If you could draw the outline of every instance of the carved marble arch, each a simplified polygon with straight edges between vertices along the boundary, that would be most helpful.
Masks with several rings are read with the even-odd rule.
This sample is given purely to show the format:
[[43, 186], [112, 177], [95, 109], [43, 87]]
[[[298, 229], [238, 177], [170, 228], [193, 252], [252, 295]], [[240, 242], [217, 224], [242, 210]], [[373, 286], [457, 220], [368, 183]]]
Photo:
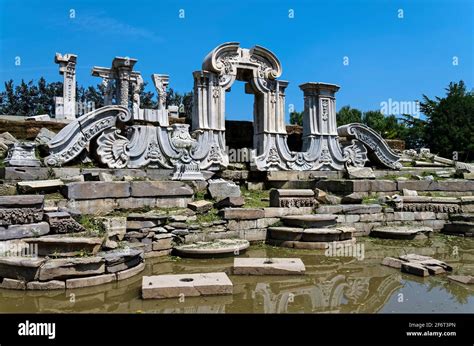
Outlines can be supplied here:
[[241, 71], [252, 70], [252, 79], [253, 85], [259, 92], [264, 93], [270, 91], [275, 84], [271, 82], [281, 76], [282, 70], [281, 64], [277, 57], [272, 52], [265, 48], [260, 46], [255, 46], [250, 49], [241, 48], [239, 43], [235, 42], [229, 42], [221, 45], [212, 50], [205, 58], [202, 65], [203, 70], [215, 73], [219, 76], [219, 85], [226, 90], [230, 88], [236, 79], [243, 80]]

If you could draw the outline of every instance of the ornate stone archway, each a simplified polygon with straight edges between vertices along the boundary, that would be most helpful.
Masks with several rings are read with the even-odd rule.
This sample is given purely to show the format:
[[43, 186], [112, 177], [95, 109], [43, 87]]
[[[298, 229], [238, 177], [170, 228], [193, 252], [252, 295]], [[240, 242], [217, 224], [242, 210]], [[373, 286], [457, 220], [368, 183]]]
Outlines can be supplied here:
[[251, 164], [254, 169], [265, 171], [272, 170], [344, 170], [346, 163], [356, 166], [363, 166], [367, 159], [366, 150], [360, 142], [354, 140], [351, 146], [343, 150], [338, 141], [335, 110], [335, 94], [340, 87], [332, 84], [320, 83], [305, 83], [300, 86], [304, 94], [304, 127], [302, 152], [291, 152], [287, 144], [287, 135], [285, 121], [285, 92], [288, 82], [276, 79], [282, 75], [282, 67], [279, 60], [271, 51], [259, 46], [249, 49], [241, 48], [238, 42], [229, 42], [218, 46], [206, 56], [202, 65], [203, 70], [194, 72], [194, 92], [193, 125], [199, 145], [193, 155], [196, 160], [200, 161], [200, 169], [218, 170], [228, 165], [225, 141], [225, 94], [236, 80], [245, 81], [246, 92], [255, 94], [254, 109], [254, 153]]

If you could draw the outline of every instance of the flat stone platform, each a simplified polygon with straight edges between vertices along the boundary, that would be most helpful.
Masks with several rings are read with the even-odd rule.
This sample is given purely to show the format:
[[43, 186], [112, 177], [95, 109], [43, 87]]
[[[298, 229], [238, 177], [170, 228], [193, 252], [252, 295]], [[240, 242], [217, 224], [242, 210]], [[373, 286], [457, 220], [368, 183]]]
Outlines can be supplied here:
[[305, 266], [301, 259], [297, 258], [234, 258], [233, 273], [235, 275], [301, 275], [305, 273]]
[[225, 273], [221, 272], [215, 273], [186, 274], [172, 275], [145, 276], [142, 279], [142, 295], [143, 299], [158, 299], [182, 297], [202, 296], [213, 295], [224, 295], [233, 293], [233, 284]]

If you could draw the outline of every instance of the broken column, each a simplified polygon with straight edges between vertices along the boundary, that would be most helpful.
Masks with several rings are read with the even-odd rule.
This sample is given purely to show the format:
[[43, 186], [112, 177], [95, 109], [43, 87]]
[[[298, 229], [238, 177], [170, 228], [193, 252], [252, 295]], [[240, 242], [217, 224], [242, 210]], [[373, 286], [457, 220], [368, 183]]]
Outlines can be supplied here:
[[78, 55], [70, 54], [61, 55], [60, 53], [56, 53], [55, 58], [55, 63], [59, 64], [59, 73], [64, 76], [63, 87], [63, 97], [56, 97], [55, 100], [56, 105], [55, 108], [55, 114], [57, 119], [63, 119], [72, 120], [76, 118], [76, 80], [75, 76], [77, 56]]

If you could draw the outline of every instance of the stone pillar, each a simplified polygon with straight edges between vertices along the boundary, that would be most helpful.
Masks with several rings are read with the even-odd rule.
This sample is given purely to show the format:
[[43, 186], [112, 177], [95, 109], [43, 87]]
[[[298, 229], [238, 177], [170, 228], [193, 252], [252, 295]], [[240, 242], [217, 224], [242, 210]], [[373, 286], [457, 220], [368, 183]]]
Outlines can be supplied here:
[[299, 86], [303, 92], [304, 96], [303, 132], [303, 151], [308, 148], [309, 140], [313, 135], [321, 136], [319, 135], [337, 137], [337, 129], [335, 103], [335, 93], [339, 90], [339, 86], [333, 84], [317, 83], [306, 83]]
[[[63, 87], [63, 95], [62, 100], [58, 99], [56, 100], [57, 104], [56, 108], [60, 113], [56, 113], [56, 119], [63, 119], [72, 120], [76, 118], [76, 80], [75, 75], [76, 67], [77, 55], [72, 54], [68, 54], [62, 55], [60, 53], [56, 53], [55, 58], [55, 63], [59, 64], [59, 70], [60, 74], [64, 76]], [[62, 108], [59, 104], [62, 101]], [[61, 113], [61, 107], [63, 112]]]
[[333, 84], [319, 83], [306, 83], [299, 86], [304, 94], [303, 134], [303, 151], [307, 151], [317, 156], [319, 161], [317, 169], [329, 169], [342, 170], [344, 167], [344, 160], [341, 148], [338, 139], [336, 115], [335, 93], [339, 90], [339, 86]]
[[169, 77], [168, 75], [160, 74], [152, 74], [152, 79], [156, 89], [158, 98], [158, 110], [165, 109], [166, 109], [167, 87], [168, 89], [169, 81]]
[[111, 105], [113, 104], [113, 100], [115, 96], [114, 94], [114, 90], [113, 85], [114, 81], [111, 79], [104, 77], [102, 81], [102, 84], [104, 88], [104, 105]]
[[138, 119], [140, 115], [140, 91], [144, 83], [143, 79], [140, 75], [135, 79], [137, 80], [132, 81], [132, 88], [133, 92], [132, 101], [132, 116], [136, 119]]
[[[112, 70], [114, 70], [118, 84], [117, 87], [117, 104], [128, 107], [129, 101], [129, 93], [130, 83], [132, 76], [132, 71], [134, 66], [137, 61], [136, 59], [125, 58], [121, 57], [115, 57], [112, 63]], [[133, 74], [135, 76], [140, 73], [135, 71]]]

